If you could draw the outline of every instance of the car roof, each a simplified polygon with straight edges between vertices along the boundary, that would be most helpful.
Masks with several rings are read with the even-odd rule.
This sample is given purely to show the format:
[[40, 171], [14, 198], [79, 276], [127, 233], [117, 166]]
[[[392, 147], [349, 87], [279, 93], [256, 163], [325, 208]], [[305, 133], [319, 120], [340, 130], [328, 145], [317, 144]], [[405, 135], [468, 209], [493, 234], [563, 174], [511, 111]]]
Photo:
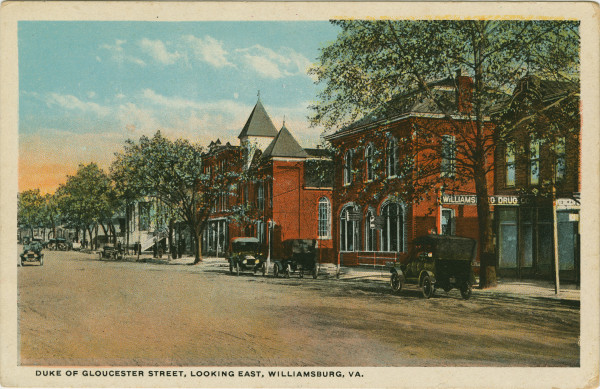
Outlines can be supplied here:
[[238, 237], [240, 238], [236, 238], [232, 239], [232, 243], [259, 243], [259, 241], [257, 238], [251, 237]]

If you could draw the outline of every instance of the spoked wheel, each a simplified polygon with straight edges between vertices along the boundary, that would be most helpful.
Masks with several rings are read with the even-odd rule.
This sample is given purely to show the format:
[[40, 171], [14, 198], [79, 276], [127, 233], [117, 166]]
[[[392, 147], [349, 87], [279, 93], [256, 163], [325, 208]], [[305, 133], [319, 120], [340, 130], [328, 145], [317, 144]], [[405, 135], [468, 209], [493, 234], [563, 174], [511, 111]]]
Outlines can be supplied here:
[[319, 271], [318, 267], [315, 265], [313, 269], [312, 274], [313, 279], [317, 279], [318, 275], [318, 271]]
[[43, 266], [43, 260], [44, 256], [42, 255], [40, 256], [39, 265], [42, 266]]
[[273, 274], [274, 278], [278, 278], [279, 274], [279, 268], [277, 264], [274, 264], [273, 270]]
[[232, 275], [233, 273], [233, 265], [231, 261], [230, 260], [229, 266], [229, 270]]
[[390, 285], [393, 293], [397, 293], [401, 291], [403, 285], [399, 275], [397, 273], [393, 273], [391, 276], [390, 281]]
[[472, 293], [472, 287], [470, 282], [465, 282], [461, 285], [460, 290], [460, 291], [462, 298], [466, 300], [470, 298]]
[[304, 269], [300, 269], [302, 270], [299, 270], [299, 278], [303, 278], [304, 276]]
[[240, 267], [239, 263], [240, 262], [236, 263], [235, 270], [237, 276], [239, 276], [240, 272]]
[[423, 296], [426, 298], [431, 298], [434, 294], [434, 286], [432, 282], [430, 277], [426, 274], [423, 279], [422, 286]]
[[263, 262], [262, 265], [262, 273], [263, 277], [266, 276], [267, 272], [267, 267], [266, 262]]
[[289, 263], [286, 268], [285, 274], [285, 278], [290, 278], [291, 272], [291, 266]]

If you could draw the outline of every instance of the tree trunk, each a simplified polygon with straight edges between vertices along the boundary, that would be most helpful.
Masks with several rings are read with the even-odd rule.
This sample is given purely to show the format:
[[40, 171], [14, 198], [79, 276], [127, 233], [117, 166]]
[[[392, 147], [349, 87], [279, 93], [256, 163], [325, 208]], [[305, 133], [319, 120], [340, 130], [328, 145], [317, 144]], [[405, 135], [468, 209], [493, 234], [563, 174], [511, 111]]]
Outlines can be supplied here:
[[193, 234], [195, 253], [195, 257], [194, 264], [200, 263], [202, 260], [202, 256], [201, 252], [202, 248], [201, 235], [196, 229], [193, 229]]

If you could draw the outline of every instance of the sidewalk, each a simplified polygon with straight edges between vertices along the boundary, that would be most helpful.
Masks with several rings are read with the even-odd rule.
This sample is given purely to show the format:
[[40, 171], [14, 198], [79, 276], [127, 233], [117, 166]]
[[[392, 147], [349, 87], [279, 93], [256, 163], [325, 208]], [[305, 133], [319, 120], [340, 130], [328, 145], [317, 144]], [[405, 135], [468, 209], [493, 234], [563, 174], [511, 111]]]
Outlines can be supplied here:
[[[473, 290], [475, 296], [478, 294], [491, 296], [498, 295], [523, 298], [525, 297], [551, 299], [565, 301], [580, 301], [580, 287], [573, 284], [561, 284], [559, 295], [555, 294], [553, 281], [539, 280], [529, 280], [499, 279], [496, 287], [485, 289], [478, 289], [476, 285]], [[341, 267], [339, 271], [339, 280], [347, 280], [369, 279], [380, 282], [388, 282], [390, 275], [388, 268], [381, 266], [373, 268], [365, 267]], [[152, 258], [151, 254], [142, 253], [139, 260], [149, 263], [165, 263], [183, 265], [194, 263], [194, 256], [185, 256], [181, 258], [169, 260], [165, 254], [162, 259]], [[198, 266], [227, 267], [227, 259], [219, 257], [204, 257]], [[336, 277], [337, 265], [326, 263], [320, 265], [320, 276]], [[125, 260], [135, 261], [138, 256], [128, 255]], [[272, 274], [272, 269], [269, 269], [269, 274]]]
[[[556, 295], [553, 281], [539, 280], [529, 280], [499, 279], [496, 287], [485, 289], [478, 289], [476, 285], [474, 288], [474, 295], [481, 294], [492, 295], [497, 294], [514, 297], [523, 297], [544, 298], [571, 301], [580, 301], [580, 290], [579, 286], [572, 284], [561, 284], [559, 294]], [[389, 270], [384, 267], [373, 268], [359, 267], [340, 267], [340, 279], [370, 279], [384, 281], [389, 280], [390, 274]]]

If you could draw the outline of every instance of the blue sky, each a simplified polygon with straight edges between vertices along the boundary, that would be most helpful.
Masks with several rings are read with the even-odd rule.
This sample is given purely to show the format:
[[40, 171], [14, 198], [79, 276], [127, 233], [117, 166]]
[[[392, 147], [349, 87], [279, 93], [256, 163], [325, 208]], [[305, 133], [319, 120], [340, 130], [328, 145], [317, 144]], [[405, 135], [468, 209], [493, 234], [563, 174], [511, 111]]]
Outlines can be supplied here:
[[259, 89], [262, 101], [278, 128], [285, 114], [286, 125], [304, 147], [315, 146], [323, 129], [309, 127], [307, 105], [315, 100], [318, 88], [305, 71], [317, 59], [319, 48], [336, 39], [337, 28], [326, 22], [20, 22], [18, 27], [19, 63], [19, 80], [20, 189], [29, 189], [26, 176], [42, 169], [54, 177], [46, 185], [50, 192], [82, 163], [94, 161], [106, 168], [112, 159], [113, 152], [119, 149], [127, 138], [137, 139], [143, 134], [150, 135], [160, 128], [169, 138], [182, 137], [205, 144], [216, 138], [237, 143], [237, 136], [256, 102]]

